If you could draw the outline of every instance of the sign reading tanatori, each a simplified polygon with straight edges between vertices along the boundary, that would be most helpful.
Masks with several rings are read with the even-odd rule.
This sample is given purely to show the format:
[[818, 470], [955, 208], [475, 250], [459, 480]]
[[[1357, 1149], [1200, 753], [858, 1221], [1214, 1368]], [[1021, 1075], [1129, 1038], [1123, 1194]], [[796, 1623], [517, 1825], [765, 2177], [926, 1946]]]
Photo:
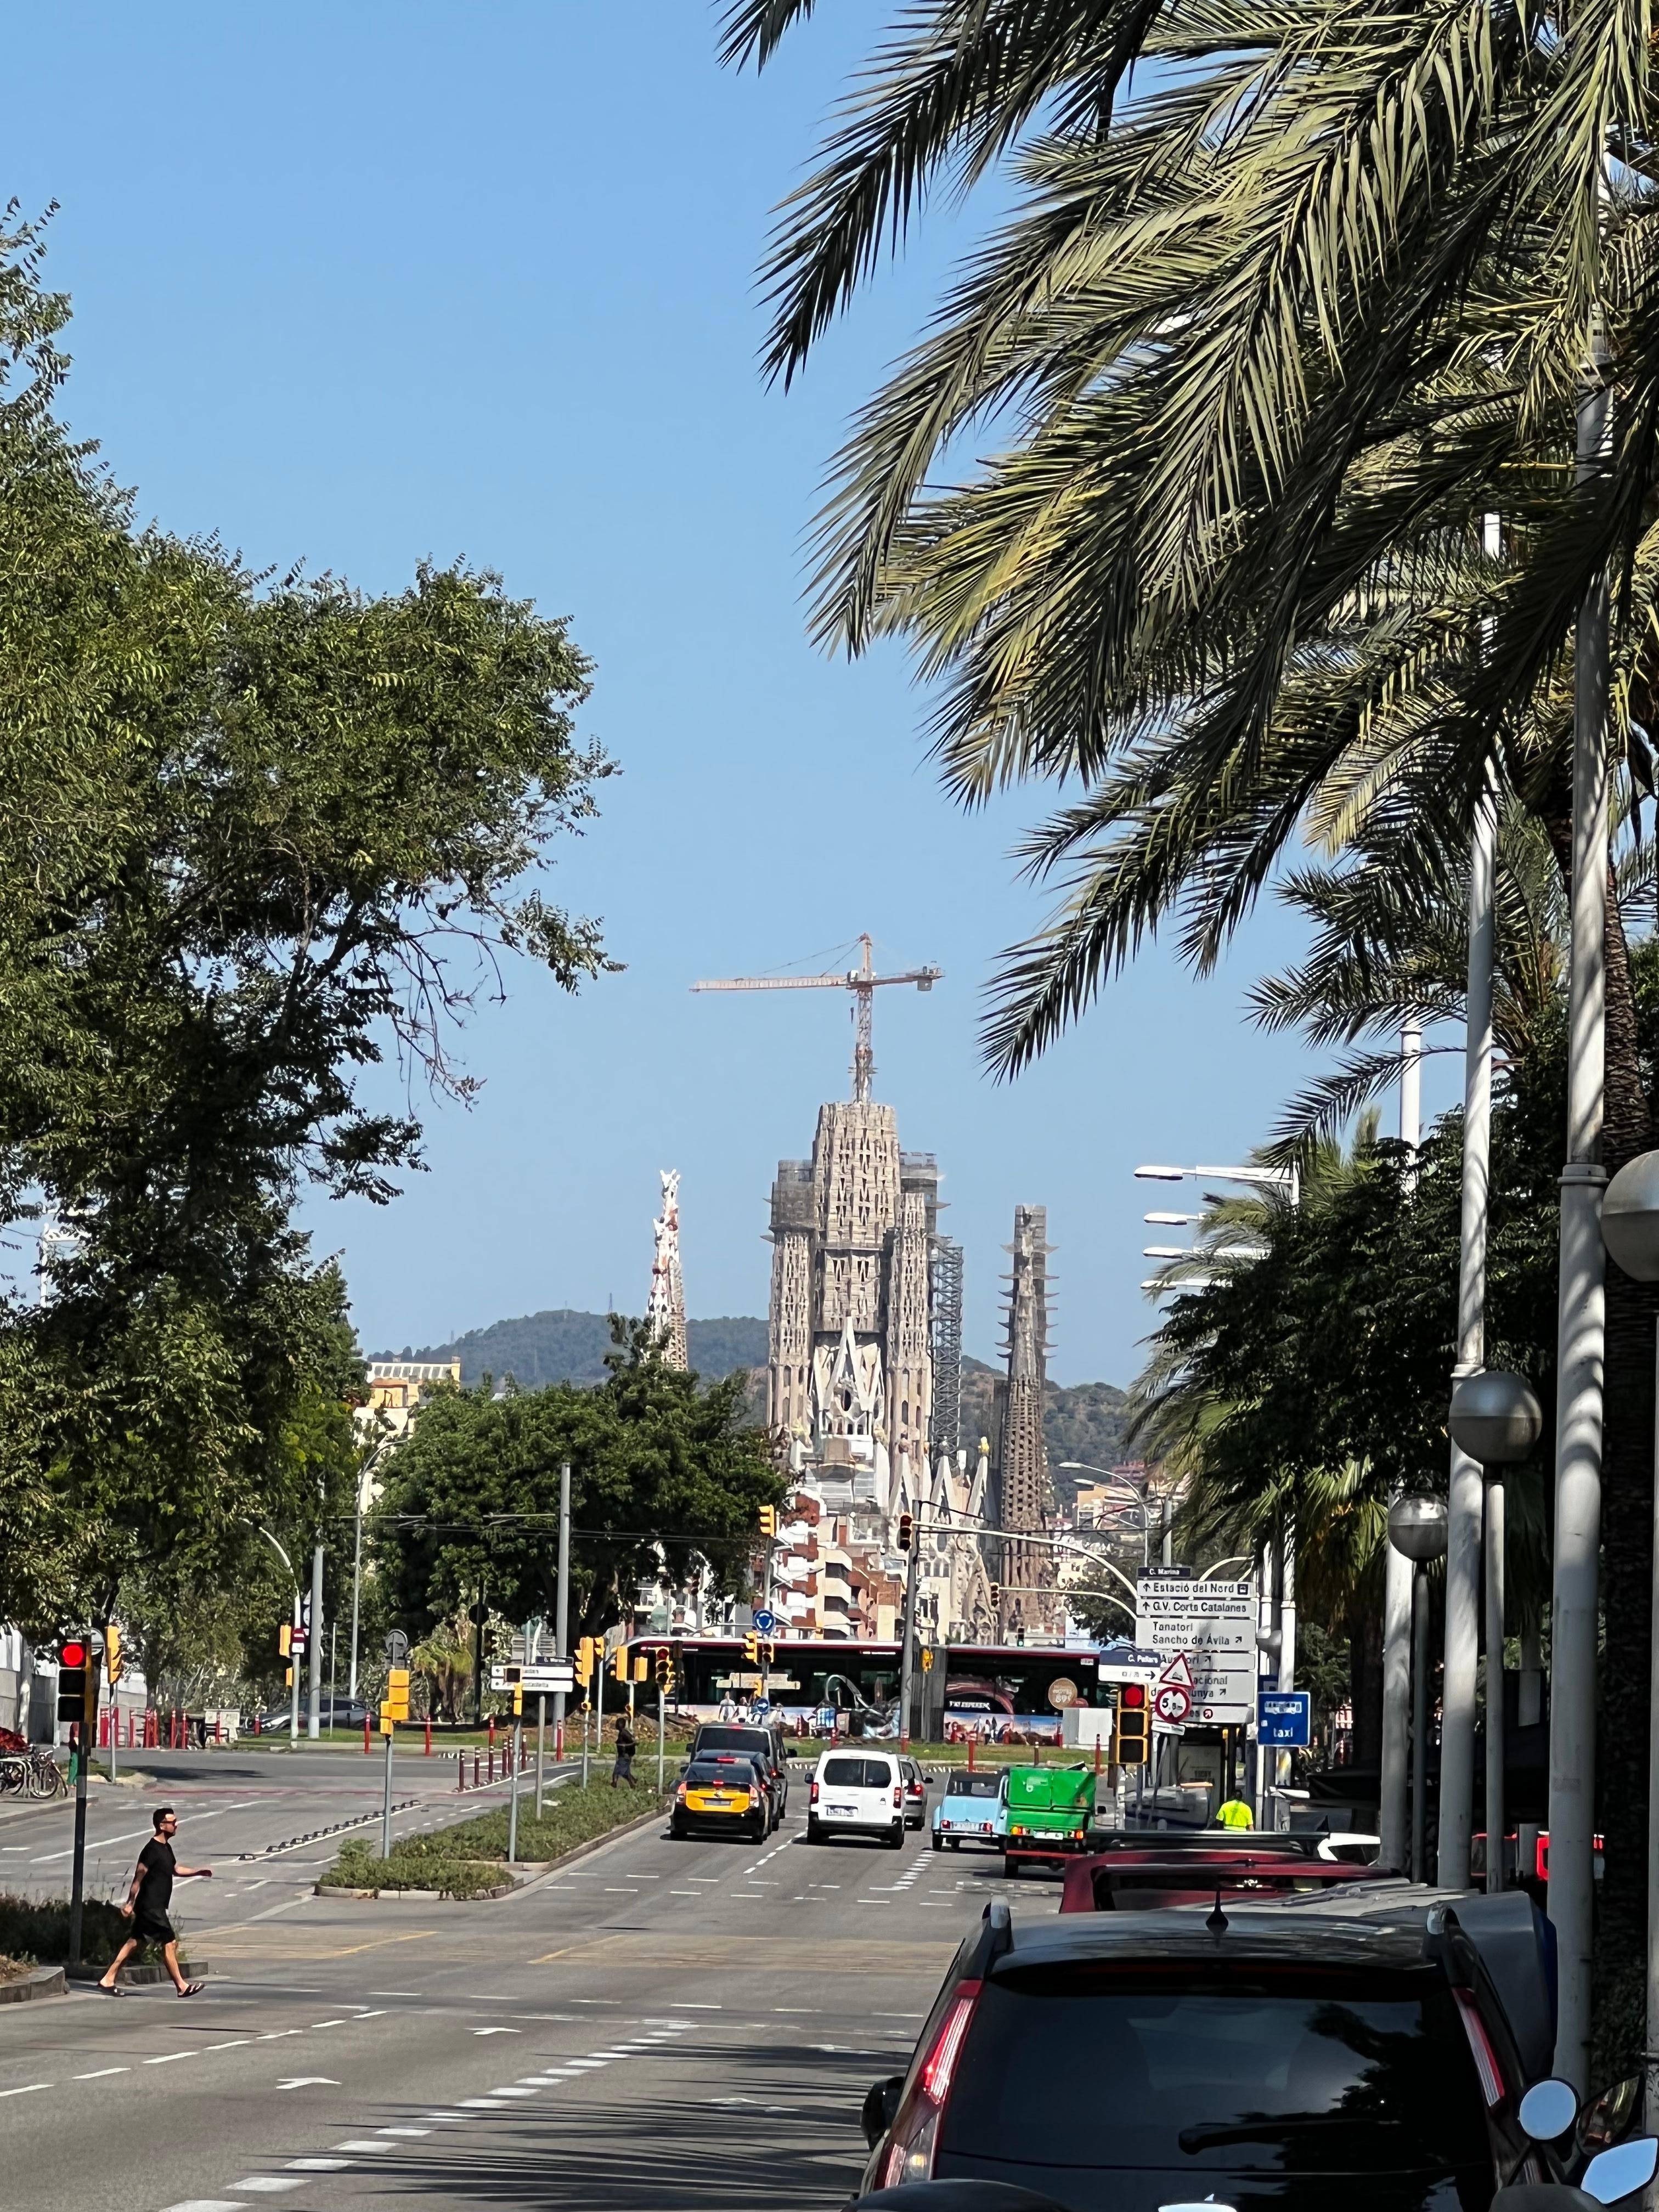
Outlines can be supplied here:
[[1157, 1649], [1167, 1660], [1178, 1652], [1185, 1654], [1193, 1677], [1194, 1698], [1189, 1723], [1242, 1723], [1255, 1717], [1257, 1687], [1256, 1616], [1254, 1582], [1205, 1581], [1152, 1574], [1138, 1578], [1135, 1644]]

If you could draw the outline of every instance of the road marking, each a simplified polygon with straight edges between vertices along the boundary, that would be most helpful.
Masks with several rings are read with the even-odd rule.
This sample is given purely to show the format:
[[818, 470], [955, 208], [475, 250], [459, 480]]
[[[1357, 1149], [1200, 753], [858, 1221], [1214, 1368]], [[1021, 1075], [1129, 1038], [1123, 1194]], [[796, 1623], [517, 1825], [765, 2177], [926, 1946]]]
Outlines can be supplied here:
[[123, 2065], [106, 2068], [76, 2075], [74, 2079], [81, 2081], [101, 2078], [131, 2070], [129, 2066]]
[[483, 2027], [477, 2027], [470, 2030], [476, 2036], [483, 2037], [509, 2033], [520, 2033], [523, 2031], [514, 2027], [491, 2026]]
[[491, 2093], [493, 2096], [512, 2099], [532, 2097], [537, 2094], [539, 2085], [533, 2087], [526, 2087], [516, 2085], [498, 2085]]
[[328, 2028], [349, 2023], [343, 2018], [334, 2018], [311, 2024], [313, 2029]]
[[33, 2083], [0, 2092], [0, 2097], [9, 2097], [47, 2089], [56, 2085], [49, 2083]]
[[168, 2054], [164, 2054], [143, 2061], [147, 2066], [171, 2063], [200, 2054], [198, 2048]]
[[428, 2128], [412, 2125], [397, 2125], [382, 2128], [377, 2130], [377, 2135], [398, 2137], [424, 2137], [432, 2131]]
[[251, 2042], [253, 2039], [239, 2037], [222, 2041], [204, 2047], [205, 2051], [211, 2051], [245, 2045]]
[[[132, 1831], [106, 1837], [87, 1839], [86, 1849], [97, 1850], [142, 1837], [148, 1840], [153, 1831]], [[259, 1801], [250, 1800], [204, 1813], [191, 1812], [188, 1816], [193, 1824], [256, 1805]], [[75, 1849], [73, 1845], [67, 1849], [33, 1859], [31, 1864], [43, 1864], [73, 1856]]]
[[422, 1996], [424, 1992], [404, 1992], [382, 1990], [367, 1992], [371, 1997], [416, 1998]]
[[496, 2110], [503, 2108], [504, 2100], [495, 2098], [475, 2098], [461, 2100], [465, 2110]]
[[593, 2058], [579, 2058], [570, 2062], [571, 2069], [575, 2071], [599, 2070], [602, 2069], [606, 2062]]
[[809, 2014], [815, 2015], [820, 2012], [822, 2008], [773, 2008], [774, 2014]]
[[696, 1891], [689, 1889], [684, 1890], [672, 1890], [668, 1893], [671, 1896], [695, 1898], [700, 1893]]
[[297, 2028], [292, 2028], [288, 2030], [264, 2032], [254, 2039], [258, 2040], [282, 2039], [301, 2033], [303, 2030]]
[[373, 2138], [360, 2138], [343, 2141], [332, 2147], [334, 2150], [360, 2153], [385, 2153], [391, 2146]]
[[340, 2086], [339, 2081], [331, 2077], [293, 2077], [278, 2081], [277, 2085], [278, 2090], [284, 2091], [307, 2086]]
[[165, 2212], [246, 2212], [246, 2207], [236, 2200], [219, 2199], [193, 2199], [181, 2202], [165, 2209]]
[[299, 2172], [325, 2172], [343, 2170], [349, 2168], [349, 2161], [343, 2158], [325, 2157], [310, 2157], [285, 2161], [287, 2170]]
[[240, 2191], [259, 2194], [274, 2194], [304, 2186], [301, 2182], [279, 2175], [251, 2175], [228, 2185]]
[[680, 2009], [700, 2009], [709, 2010], [724, 2008], [723, 2005], [718, 2003], [699, 2002], [690, 2001], [682, 2001]]

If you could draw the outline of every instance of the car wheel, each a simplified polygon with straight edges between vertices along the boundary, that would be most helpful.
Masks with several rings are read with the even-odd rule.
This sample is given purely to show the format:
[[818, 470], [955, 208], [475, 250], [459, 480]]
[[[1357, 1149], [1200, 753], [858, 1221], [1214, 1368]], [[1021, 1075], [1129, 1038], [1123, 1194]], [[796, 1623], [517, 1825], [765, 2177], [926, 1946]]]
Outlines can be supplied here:
[[904, 1831], [902, 1824], [894, 1828], [885, 1839], [888, 1848], [897, 1850], [902, 1850], [904, 1838]]
[[769, 1828], [763, 1814], [751, 1826], [750, 1837], [751, 1842], [757, 1844], [764, 1842], [769, 1832]]
[[819, 1825], [814, 1818], [809, 1814], [805, 1826], [805, 1844], [816, 1845], [823, 1840]]
[[961, 1846], [961, 1839], [957, 1838], [950, 1838], [951, 1847], [953, 1850], [958, 1850]]
[[943, 1839], [936, 1833], [932, 1839], [932, 1849], [937, 1852], [943, 1850]]

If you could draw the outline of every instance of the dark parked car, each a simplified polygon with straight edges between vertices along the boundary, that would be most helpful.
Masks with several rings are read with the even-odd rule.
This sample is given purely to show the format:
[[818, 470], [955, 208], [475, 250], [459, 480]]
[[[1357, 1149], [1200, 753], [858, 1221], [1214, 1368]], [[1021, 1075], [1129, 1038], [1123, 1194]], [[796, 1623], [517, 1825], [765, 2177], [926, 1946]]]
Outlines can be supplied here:
[[1060, 1908], [1061, 1912], [1143, 1911], [1220, 1900], [1229, 1908], [1236, 1902], [1261, 1901], [1271, 1896], [1324, 1894], [1358, 1883], [1376, 1884], [1380, 1878], [1373, 1868], [1274, 1850], [1252, 1850], [1247, 1844], [1222, 1845], [1213, 1850], [1166, 1850], [1150, 1841], [1144, 1849], [1097, 1853], [1073, 1862], [1066, 1868]]
[[[1547, 2003], [1536, 1939], [1511, 1911], [1492, 1917], [1523, 2026], [1516, 2031], [1484, 1958], [1451, 1911], [1381, 1917], [1328, 1911], [1313, 1899], [1224, 1910], [1076, 1915], [1014, 1931], [1006, 1904], [994, 1900], [978, 1934], [963, 1946], [919, 2039], [908, 2074], [876, 2085], [866, 2102], [866, 2192], [935, 2177], [994, 2180], [1050, 2198], [1070, 2212], [1146, 2212], [1202, 2203], [1308, 2212], [1479, 2212], [1528, 2151], [1514, 2112], [1522, 2086], [1547, 2063]], [[1525, 1899], [1479, 1901], [1531, 1913]]]
[[780, 1819], [787, 1807], [788, 1781], [787, 1758], [781, 1731], [778, 1727], [733, 1723], [704, 1723], [697, 1728], [690, 1749], [690, 1758], [694, 1761], [716, 1753], [737, 1750], [762, 1756], [767, 1765]]

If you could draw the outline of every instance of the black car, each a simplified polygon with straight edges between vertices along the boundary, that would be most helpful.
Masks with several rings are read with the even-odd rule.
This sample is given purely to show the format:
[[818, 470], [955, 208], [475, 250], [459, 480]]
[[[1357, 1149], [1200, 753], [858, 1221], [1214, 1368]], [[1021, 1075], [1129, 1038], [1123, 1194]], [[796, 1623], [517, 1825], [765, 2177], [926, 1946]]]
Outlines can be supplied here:
[[688, 1773], [694, 1768], [721, 1767], [751, 1781], [766, 1804], [768, 1832], [777, 1827], [782, 1817], [783, 1802], [782, 1788], [765, 1757], [756, 1751], [739, 1748], [716, 1748], [696, 1753], [687, 1770]]
[[1026, 2190], [1074, 2212], [1147, 2212], [1212, 2201], [1243, 2211], [1480, 2212], [1528, 2151], [1514, 2109], [1540, 2053], [1522, 2057], [1486, 1962], [1451, 1913], [1389, 1923], [1287, 1906], [1073, 1917], [1015, 1931], [1000, 1899], [959, 1953], [920, 2038], [908, 2074], [876, 2085], [865, 2104], [866, 2193], [935, 2177], [989, 2179]]
[[787, 1808], [788, 1781], [787, 1758], [781, 1729], [775, 1727], [733, 1723], [704, 1723], [697, 1728], [689, 1755], [693, 1761], [722, 1752], [740, 1751], [760, 1756], [765, 1763], [770, 1778], [778, 1820]]

